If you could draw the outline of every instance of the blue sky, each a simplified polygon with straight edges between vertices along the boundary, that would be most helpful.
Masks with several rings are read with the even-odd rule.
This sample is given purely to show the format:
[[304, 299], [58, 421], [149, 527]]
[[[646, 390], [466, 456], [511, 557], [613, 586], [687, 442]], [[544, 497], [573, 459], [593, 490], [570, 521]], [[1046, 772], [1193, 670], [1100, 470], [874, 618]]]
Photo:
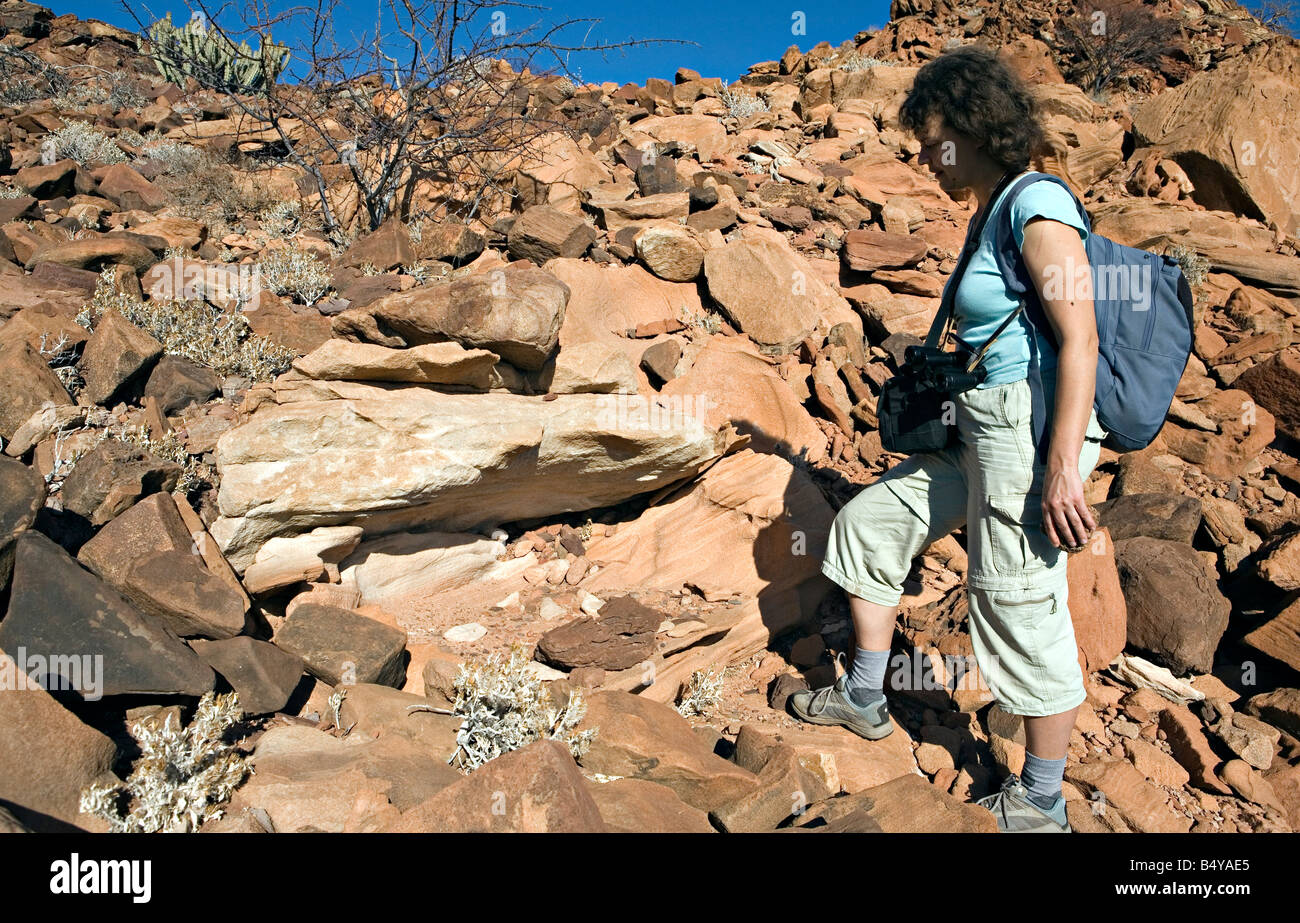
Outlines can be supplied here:
[[[889, 0], [867, 0], [857, 3], [809, 0], [780, 3], [769, 0], [657, 0], [653, 2], [631, 2], [616, 0], [539, 0], [546, 10], [505, 9], [509, 20], [555, 24], [572, 18], [599, 18], [584, 41], [588, 24], [571, 27], [560, 34], [559, 43], [571, 45], [606, 43], [649, 38], [682, 40], [699, 44], [659, 44], [595, 53], [574, 53], [569, 66], [590, 82], [644, 83], [649, 76], [672, 80], [677, 67], [692, 67], [706, 77], [719, 77], [731, 82], [743, 75], [751, 64], [778, 58], [792, 43], [805, 52], [823, 40], [836, 46], [860, 31], [883, 26], [889, 20]], [[56, 14], [70, 13], [134, 30], [134, 23], [117, 0], [51, 2], [44, 0]], [[169, 9], [178, 25], [190, 17], [184, 0], [145, 0], [145, 5], [159, 18]], [[344, 2], [343, 7], [354, 13], [357, 29], [369, 28], [374, 19], [375, 1], [358, 3]], [[805, 34], [795, 34], [794, 11], [802, 12]]]
[[[599, 19], [598, 24], [578, 24], [558, 34], [557, 43], [571, 45], [609, 43], [635, 39], [674, 39], [697, 44], [655, 44], [602, 52], [572, 53], [568, 67], [588, 82], [644, 83], [649, 76], [671, 80], [678, 67], [690, 67], [707, 77], [719, 77], [729, 82], [742, 77], [752, 63], [778, 58], [792, 43], [805, 52], [823, 40], [835, 47], [858, 32], [883, 26], [889, 19], [889, 0], [864, 0], [855, 4], [836, 0], [639, 0], [538, 0], [546, 9], [503, 8], [511, 31], [529, 24], [553, 25], [569, 19]], [[56, 14], [72, 13], [134, 30], [134, 22], [118, 0], [67, 0], [50, 4]], [[340, 28], [356, 31], [372, 28], [378, 0], [339, 0], [346, 19]], [[131, 0], [146, 21], [145, 6], [158, 18], [170, 10], [179, 25], [191, 15], [184, 0]], [[296, 0], [266, 0], [273, 8], [283, 9]], [[1300, 26], [1300, 17], [1291, 17], [1291, 27]], [[1246, 8], [1258, 8], [1258, 0], [1250, 0]]]

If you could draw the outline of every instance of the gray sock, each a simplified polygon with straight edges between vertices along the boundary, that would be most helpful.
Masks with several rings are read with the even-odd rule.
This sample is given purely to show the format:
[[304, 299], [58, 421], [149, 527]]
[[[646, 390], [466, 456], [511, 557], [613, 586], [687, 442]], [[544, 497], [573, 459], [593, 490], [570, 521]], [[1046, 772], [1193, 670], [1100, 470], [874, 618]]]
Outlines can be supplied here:
[[883, 684], [890, 653], [890, 650], [874, 651], [858, 647], [845, 679], [845, 687], [852, 702], [859, 706], [864, 706], [883, 697]]
[[1028, 791], [1030, 800], [1045, 810], [1051, 810], [1062, 796], [1061, 787], [1067, 758], [1051, 759], [1043, 759], [1027, 751], [1020, 779]]

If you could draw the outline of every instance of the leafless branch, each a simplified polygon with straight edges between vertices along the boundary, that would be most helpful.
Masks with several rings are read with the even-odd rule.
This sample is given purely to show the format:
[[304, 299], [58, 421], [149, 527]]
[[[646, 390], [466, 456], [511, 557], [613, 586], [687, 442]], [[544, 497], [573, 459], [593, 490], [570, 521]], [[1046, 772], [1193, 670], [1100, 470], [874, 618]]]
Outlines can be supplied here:
[[[330, 200], [341, 182], [355, 192], [364, 224], [373, 230], [395, 212], [408, 208], [417, 187], [435, 191], [423, 216], [467, 220], [510, 194], [502, 182], [521, 157], [539, 156], [539, 143], [552, 132], [574, 133], [562, 105], [578, 84], [568, 70], [569, 54], [681, 41], [667, 38], [568, 44], [561, 39], [565, 31], [585, 24], [588, 36], [599, 19], [571, 18], [548, 24], [542, 18], [518, 28], [510, 19], [548, 8], [525, 2], [474, 0], [376, 0], [374, 30], [340, 35], [340, 0], [315, 0], [289, 9], [271, 10], [268, 0], [226, 0], [219, 5], [190, 0], [190, 9], [204, 13], [211, 28], [235, 41], [288, 43], [291, 55], [280, 81], [263, 95], [224, 95], [250, 125], [275, 133], [279, 155], [313, 179], [326, 229], [338, 233], [346, 221]], [[569, 86], [561, 91], [554, 86], [559, 77], [568, 78]], [[149, 25], [127, 8], [143, 32]]]
[[1169, 50], [1179, 31], [1179, 25], [1172, 20], [1154, 15], [1150, 9], [1129, 0], [1086, 0], [1075, 14], [1060, 22], [1056, 29], [1057, 48], [1065, 62], [1065, 76], [1072, 82], [1091, 90], [1094, 95], [1101, 93], [1138, 68], [1154, 68]]

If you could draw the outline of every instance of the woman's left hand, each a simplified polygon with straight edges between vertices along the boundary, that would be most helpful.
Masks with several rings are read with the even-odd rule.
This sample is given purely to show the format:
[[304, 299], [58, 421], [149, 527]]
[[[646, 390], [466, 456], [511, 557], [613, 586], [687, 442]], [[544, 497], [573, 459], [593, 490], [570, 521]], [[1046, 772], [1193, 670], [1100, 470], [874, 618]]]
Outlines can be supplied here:
[[1097, 524], [1085, 499], [1082, 481], [1076, 467], [1053, 462], [1048, 465], [1044, 478], [1042, 508], [1043, 516], [1043, 529], [1055, 547], [1063, 547], [1069, 550], [1078, 550], [1088, 541]]

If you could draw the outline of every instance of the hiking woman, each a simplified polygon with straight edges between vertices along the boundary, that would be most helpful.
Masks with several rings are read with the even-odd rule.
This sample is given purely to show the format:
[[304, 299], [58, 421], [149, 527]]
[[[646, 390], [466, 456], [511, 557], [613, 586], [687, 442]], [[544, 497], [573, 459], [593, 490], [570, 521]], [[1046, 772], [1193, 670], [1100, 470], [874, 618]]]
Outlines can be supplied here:
[[[967, 526], [969, 630], [977, 662], [999, 708], [1023, 717], [1027, 750], [1023, 772], [1009, 775], [1001, 789], [978, 802], [993, 811], [1003, 832], [1071, 832], [1060, 787], [1072, 728], [1085, 693], [1067, 601], [1066, 552], [1084, 548], [1097, 525], [1084, 497], [1083, 484], [1097, 463], [1104, 431], [1093, 409], [1098, 342], [1091, 292], [1070, 280], [1087, 279], [1086, 229], [1070, 193], [1055, 181], [1041, 180], [1024, 186], [1009, 209], [1012, 232], [1060, 348], [1055, 349], [1022, 312], [997, 337], [983, 359], [988, 375], [978, 386], [953, 394], [957, 444], [943, 450], [912, 454], [846, 503], [835, 519], [821, 571], [848, 592], [857, 649], [848, 670], [834, 685], [790, 697], [791, 711], [807, 722], [845, 726], [872, 740], [892, 732], [883, 685], [897, 610], [912, 559], [935, 541], [963, 525]], [[982, 345], [1020, 304], [1008, 291], [995, 258], [994, 231], [1010, 181], [1024, 174], [1045, 139], [1032, 98], [1019, 78], [990, 51], [969, 45], [946, 53], [922, 66], [900, 110], [899, 122], [921, 142], [918, 164], [928, 167], [951, 196], [968, 189], [980, 205], [968, 228], [969, 259], [952, 302], [956, 341], [969, 350]], [[1029, 376], [1035, 349], [1048, 419], [1045, 461], [1032, 436]], [[989, 217], [977, 242], [969, 239], [987, 210]]]

